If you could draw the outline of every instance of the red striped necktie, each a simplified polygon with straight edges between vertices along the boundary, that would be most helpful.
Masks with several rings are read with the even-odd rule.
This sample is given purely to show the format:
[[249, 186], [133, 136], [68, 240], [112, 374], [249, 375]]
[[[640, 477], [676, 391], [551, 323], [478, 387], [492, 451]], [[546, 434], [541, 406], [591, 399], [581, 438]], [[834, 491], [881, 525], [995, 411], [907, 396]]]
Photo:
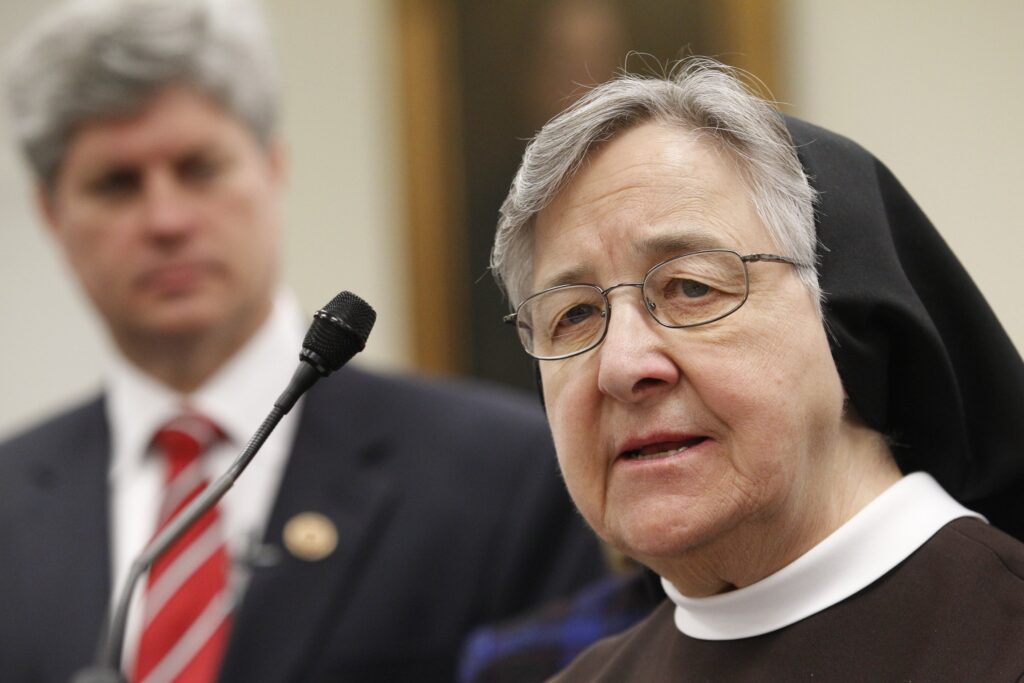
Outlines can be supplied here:
[[[133, 683], [211, 683], [216, 680], [230, 630], [231, 598], [228, 587], [229, 559], [225, 543], [219, 509], [215, 505], [151, 567], [145, 589], [143, 625], [132, 679]], [[209, 483], [202, 471], [200, 455], [221, 436], [217, 427], [201, 416], [185, 415], [174, 420], [157, 433], [153, 443], [166, 459], [166, 478], [157, 534]]]

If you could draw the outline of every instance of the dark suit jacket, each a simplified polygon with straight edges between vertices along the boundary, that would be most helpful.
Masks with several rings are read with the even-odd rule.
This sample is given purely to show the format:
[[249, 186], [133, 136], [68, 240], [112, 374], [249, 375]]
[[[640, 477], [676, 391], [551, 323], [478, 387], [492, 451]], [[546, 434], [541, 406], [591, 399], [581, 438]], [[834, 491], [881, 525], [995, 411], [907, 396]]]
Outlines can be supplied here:
[[[221, 679], [248, 683], [296, 681], [453, 681], [455, 660], [464, 635], [476, 625], [509, 616], [548, 598], [569, 592], [600, 573], [599, 550], [565, 495], [542, 414], [528, 402], [476, 388], [376, 376], [347, 368], [314, 388], [306, 398], [296, 439], [269, 522], [264, 543], [280, 547], [283, 525], [299, 512], [316, 511], [332, 519], [340, 536], [337, 550], [323, 561], [302, 561], [282, 550], [275, 565], [255, 567], [235, 621]], [[0, 682], [66, 682], [76, 669], [92, 661], [111, 590], [107, 475], [110, 440], [101, 397], [0, 445]]]

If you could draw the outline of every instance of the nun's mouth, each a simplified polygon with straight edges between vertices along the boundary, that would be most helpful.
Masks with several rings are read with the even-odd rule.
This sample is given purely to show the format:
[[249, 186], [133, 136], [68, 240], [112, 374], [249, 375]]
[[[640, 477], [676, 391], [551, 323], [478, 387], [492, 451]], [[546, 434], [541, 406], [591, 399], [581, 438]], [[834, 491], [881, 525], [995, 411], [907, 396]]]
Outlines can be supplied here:
[[627, 450], [621, 453], [620, 458], [633, 461], [656, 460], [679, 454], [702, 443], [708, 439], [704, 436], [697, 436], [681, 440], [661, 441], [648, 444], [640, 447]]

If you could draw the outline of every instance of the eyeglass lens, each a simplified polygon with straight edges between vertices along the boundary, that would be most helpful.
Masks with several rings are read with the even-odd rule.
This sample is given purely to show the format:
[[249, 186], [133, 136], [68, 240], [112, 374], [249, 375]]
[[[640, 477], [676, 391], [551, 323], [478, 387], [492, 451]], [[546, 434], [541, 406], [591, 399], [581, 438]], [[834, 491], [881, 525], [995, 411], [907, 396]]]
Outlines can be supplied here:
[[[747, 282], [745, 266], [740, 256], [732, 251], [705, 251], [678, 257], [662, 263], [649, 272], [644, 281], [643, 294], [648, 311], [661, 324], [668, 327], [687, 327], [708, 323], [730, 314], [742, 305], [747, 295]], [[526, 300], [518, 311], [517, 324], [520, 338], [526, 350], [535, 357], [544, 358], [562, 357], [586, 350], [600, 342], [604, 335], [608, 319], [606, 297], [598, 287], [589, 285], [573, 285], [544, 291]]]

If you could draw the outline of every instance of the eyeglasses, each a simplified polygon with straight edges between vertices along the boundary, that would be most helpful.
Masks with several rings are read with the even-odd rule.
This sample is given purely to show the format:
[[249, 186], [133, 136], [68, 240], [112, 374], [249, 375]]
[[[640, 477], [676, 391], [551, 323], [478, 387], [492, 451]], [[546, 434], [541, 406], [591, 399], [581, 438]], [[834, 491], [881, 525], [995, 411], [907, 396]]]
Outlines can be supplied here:
[[778, 262], [800, 267], [807, 266], [789, 258], [771, 254], [742, 255], [732, 250], [712, 249], [699, 251], [671, 258], [652, 267], [640, 283], [620, 283], [603, 289], [596, 285], [584, 284], [561, 285], [543, 290], [525, 299], [513, 313], [504, 317], [503, 322], [516, 325], [519, 339], [527, 354], [538, 360], [558, 360], [581, 354], [598, 346], [606, 337], [611, 313], [609, 292], [621, 287], [634, 287], [641, 290], [646, 310], [657, 323], [668, 328], [684, 328], [708, 324], [732, 314], [744, 304], [749, 294], [748, 262]]

